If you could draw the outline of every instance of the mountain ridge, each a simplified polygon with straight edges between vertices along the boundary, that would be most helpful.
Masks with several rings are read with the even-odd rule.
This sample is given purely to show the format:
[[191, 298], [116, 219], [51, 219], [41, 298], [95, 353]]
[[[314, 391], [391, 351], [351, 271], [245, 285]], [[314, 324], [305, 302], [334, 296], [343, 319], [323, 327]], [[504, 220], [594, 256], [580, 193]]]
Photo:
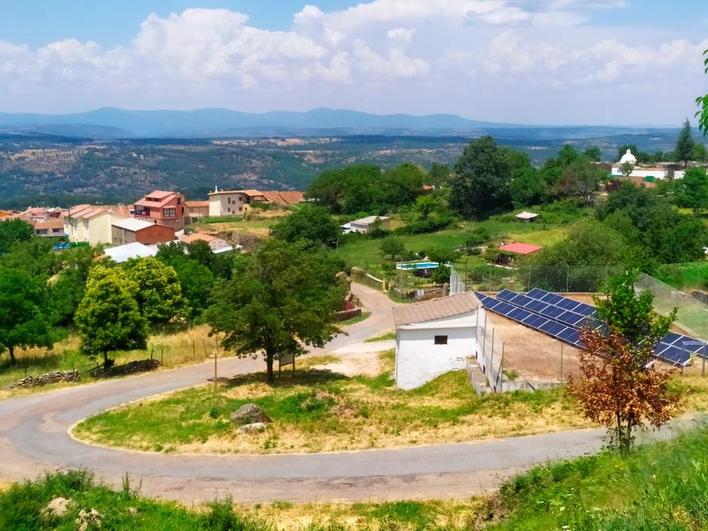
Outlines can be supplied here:
[[651, 127], [576, 125], [541, 125], [502, 123], [474, 120], [447, 113], [416, 115], [402, 113], [388, 114], [376, 114], [345, 109], [318, 108], [307, 111], [275, 111], [252, 113], [222, 108], [206, 108], [191, 110], [130, 110], [113, 107], [105, 107], [84, 112], [61, 114], [21, 113], [0, 113], [0, 131], [7, 133], [43, 133], [104, 139], [135, 138], [197, 138], [243, 136], [274, 136], [285, 135], [302, 136], [324, 134], [337, 135], [395, 133], [403, 135], [428, 134], [448, 135], [453, 134], [476, 135], [494, 132], [500, 136], [558, 138], [586, 138], [600, 134], [605, 135], [647, 132], [654, 130], [668, 130], [673, 128]]

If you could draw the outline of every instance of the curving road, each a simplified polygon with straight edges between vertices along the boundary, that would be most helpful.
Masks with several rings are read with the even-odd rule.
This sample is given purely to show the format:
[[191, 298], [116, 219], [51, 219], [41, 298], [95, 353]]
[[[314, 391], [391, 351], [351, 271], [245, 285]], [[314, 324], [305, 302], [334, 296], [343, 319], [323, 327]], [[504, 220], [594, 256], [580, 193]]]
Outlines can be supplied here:
[[[93, 470], [99, 478], [117, 486], [127, 472], [135, 485], [142, 480], [142, 492], [150, 496], [174, 499], [189, 503], [210, 500], [228, 495], [241, 502], [284, 500], [300, 501], [434, 498], [472, 495], [496, 488], [502, 480], [529, 466], [549, 460], [580, 455], [598, 450], [602, 444], [602, 431], [586, 430], [483, 442], [343, 453], [260, 456], [220, 456], [156, 454], [126, 451], [86, 445], [71, 438], [67, 431], [74, 423], [110, 407], [157, 394], [204, 383], [213, 375], [213, 365], [207, 363], [199, 365], [58, 390], [30, 396], [0, 401], [0, 480], [18, 480], [32, 477], [49, 470], [80, 467]], [[373, 314], [368, 319], [348, 328], [348, 335], [335, 338], [326, 351], [357, 343], [392, 328], [391, 301], [374, 290], [355, 284], [354, 290]], [[231, 358], [220, 361], [220, 373], [233, 374], [263, 370], [263, 361]]]

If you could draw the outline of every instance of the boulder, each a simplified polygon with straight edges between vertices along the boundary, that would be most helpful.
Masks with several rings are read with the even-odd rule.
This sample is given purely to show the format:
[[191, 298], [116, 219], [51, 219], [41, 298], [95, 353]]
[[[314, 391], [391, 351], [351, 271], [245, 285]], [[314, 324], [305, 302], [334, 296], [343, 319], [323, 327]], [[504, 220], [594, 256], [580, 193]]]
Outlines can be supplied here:
[[66, 514], [69, 510], [72, 501], [73, 500], [61, 497], [56, 497], [51, 500], [42, 512], [43, 517], [50, 519], [55, 518], [60, 518]]
[[100, 529], [102, 526], [103, 515], [93, 508], [86, 510], [81, 510], [75, 521], [78, 531], [87, 531], [91, 529]]
[[266, 424], [272, 422], [264, 410], [255, 404], [249, 403], [242, 406], [230, 416], [231, 420], [236, 427], [238, 427], [249, 424], [260, 423]]
[[238, 428], [238, 431], [243, 434], [249, 434], [260, 433], [266, 430], [267, 426], [264, 422], [257, 422], [243, 425]]

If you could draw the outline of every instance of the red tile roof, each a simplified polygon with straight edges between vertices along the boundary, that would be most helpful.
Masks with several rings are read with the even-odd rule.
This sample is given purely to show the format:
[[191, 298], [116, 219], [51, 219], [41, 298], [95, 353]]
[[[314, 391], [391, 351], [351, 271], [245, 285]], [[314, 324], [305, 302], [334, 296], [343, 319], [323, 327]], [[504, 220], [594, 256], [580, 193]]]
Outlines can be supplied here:
[[510, 244], [503, 245], [499, 247], [499, 251], [522, 255], [529, 255], [534, 253], [542, 249], [542, 247], [537, 245], [525, 243], [508, 243]]

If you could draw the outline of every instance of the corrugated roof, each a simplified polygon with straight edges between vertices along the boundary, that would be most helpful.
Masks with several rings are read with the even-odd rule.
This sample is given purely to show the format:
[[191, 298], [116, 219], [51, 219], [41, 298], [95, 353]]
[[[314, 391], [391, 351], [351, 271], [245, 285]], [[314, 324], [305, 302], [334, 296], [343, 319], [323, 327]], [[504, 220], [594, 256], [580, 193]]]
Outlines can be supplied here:
[[394, 319], [396, 326], [409, 324], [420, 323], [462, 315], [476, 310], [479, 306], [479, 302], [475, 295], [471, 292], [464, 293], [433, 300], [399, 306], [393, 309]]
[[536, 252], [542, 249], [542, 247], [537, 245], [525, 243], [508, 243], [510, 244], [503, 245], [499, 247], [499, 251], [522, 255], [528, 255]]
[[133, 218], [127, 218], [125, 219], [117, 220], [112, 223], [113, 226], [134, 232], [136, 232], [153, 226], [153, 223]]

